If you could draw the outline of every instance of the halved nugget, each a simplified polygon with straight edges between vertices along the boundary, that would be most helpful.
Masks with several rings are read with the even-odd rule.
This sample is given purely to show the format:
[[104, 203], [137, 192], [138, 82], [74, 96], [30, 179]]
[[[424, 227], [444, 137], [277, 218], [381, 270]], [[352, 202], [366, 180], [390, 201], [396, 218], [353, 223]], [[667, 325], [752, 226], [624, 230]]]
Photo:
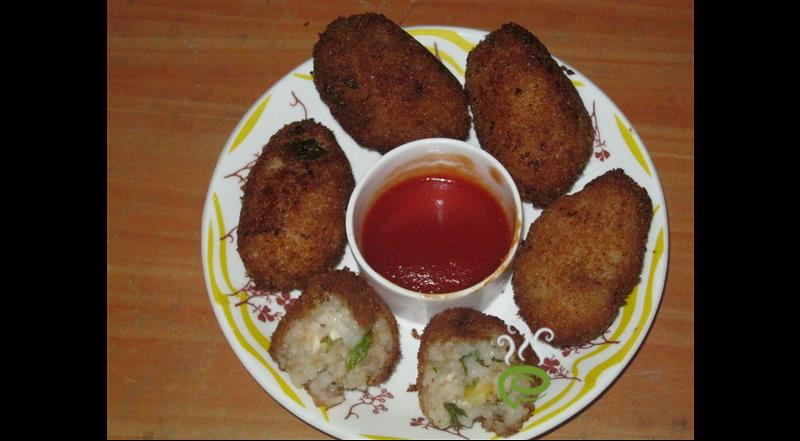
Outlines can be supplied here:
[[248, 274], [259, 288], [265, 290], [290, 290], [303, 288], [311, 275], [334, 268], [341, 258], [346, 245], [345, 214], [349, 197], [354, 187], [354, 179], [349, 161], [329, 129], [310, 118], [288, 124], [276, 132], [265, 146], [246, 180], [238, 229], [238, 250]]
[[[516, 391], [510, 391], [511, 400], [523, 402], [514, 409], [502, 400], [498, 388], [499, 376], [509, 367], [504, 360], [509, 347], [499, 345], [497, 339], [502, 335], [510, 335], [502, 319], [467, 308], [454, 308], [443, 311], [432, 318], [423, 333], [418, 354], [418, 372], [417, 385], [421, 409], [433, 426], [442, 429], [449, 427], [470, 426], [478, 419], [484, 428], [504, 437], [518, 432], [534, 409], [533, 402], [521, 400]], [[525, 363], [537, 365], [539, 361], [531, 350], [525, 354]], [[520, 381], [519, 386], [532, 387], [538, 385], [537, 379]], [[517, 349], [523, 343], [522, 338], [517, 334], [509, 336], [514, 339]], [[515, 353], [512, 364], [520, 364]]]
[[322, 100], [330, 109], [331, 114], [359, 145], [384, 153], [399, 145], [422, 138], [443, 137], [465, 140], [469, 134], [470, 124], [466, 96], [459, 80], [427, 49], [399, 26], [381, 14], [368, 13], [339, 18], [330, 23], [313, 48], [314, 68], [314, 82]]
[[482, 147], [498, 159], [508, 170], [518, 187], [522, 199], [540, 207], [545, 207], [567, 192], [576, 181], [589, 161], [592, 150], [593, 130], [590, 117], [576, 89], [542, 43], [526, 29], [514, 23], [507, 23], [487, 36], [468, 54], [465, 86], [474, 119], [477, 137]]
[[516, 257], [512, 282], [519, 314], [533, 330], [543, 327], [550, 327], [555, 332], [554, 345], [565, 346], [579, 345], [602, 335], [612, 323], [633, 287], [639, 282], [652, 215], [652, 203], [646, 191], [620, 169], [615, 169], [591, 181], [579, 192], [563, 197], [544, 210], [532, 225]]
[[273, 334], [269, 352], [280, 368], [288, 372], [292, 381], [296, 386], [306, 388], [317, 406], [331, 407], [344, 401], [344, 390], [366, 390], [370, 386], [380, 384], [389, 378], [400, 356], [398, 325], [393, 314], [371, 287], [358, 275], [345, 269], [318, 274], [310, 279], [307, 287], [293, 305], [289, 308]]

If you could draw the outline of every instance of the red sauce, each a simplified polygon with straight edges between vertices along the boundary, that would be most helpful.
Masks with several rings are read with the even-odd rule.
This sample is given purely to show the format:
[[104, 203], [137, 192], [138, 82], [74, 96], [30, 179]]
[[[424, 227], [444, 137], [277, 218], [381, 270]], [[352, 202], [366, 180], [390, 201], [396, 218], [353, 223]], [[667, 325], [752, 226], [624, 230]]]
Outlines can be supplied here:
[[392, 186], [379, 195], [367, 211], [359, 242], [363, 256], [373, 269], [395, 284], [417, 292], [432, 293], [447, 293], [467, 288], [479, 282], [494, 272], [502, 262], [511, 246], [512, 230], [508, 217], [496, 197], [482, 186], [464, 177], [442, 173], [406, 179]]

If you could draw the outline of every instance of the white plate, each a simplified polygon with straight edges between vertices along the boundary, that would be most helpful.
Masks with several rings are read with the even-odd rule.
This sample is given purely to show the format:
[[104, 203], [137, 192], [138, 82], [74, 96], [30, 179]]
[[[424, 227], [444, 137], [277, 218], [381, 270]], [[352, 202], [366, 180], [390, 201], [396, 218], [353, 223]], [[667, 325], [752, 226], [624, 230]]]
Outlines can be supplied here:
[[[470, 429], [442, 431], [429, 426], [419, 407], [417, 393], [406, 391], [416, 378], [416, 357], [419, 341], [411, 337], [412, 325], [399, 318], [402, 358], [389, 382], [379, 387], [373, 387], [365, 394], [355, 391], [347, 393], [345, 402], [329, 410], [315, 407], [309, 395], [302, 389], [292, 385], [287, 373], [280, 370], [268, 354], [269, 340], [284, 309], [285, 301], [281, 294], [257, 295], [253, 291], [231, 295], [247, 285], [248, 280], [235, 246], [235, 231], [229, 234], [238, 223], [241, 206], [240, 177], [247, 176], [245, 166], [256, 158], [270, 137], [286, 124], [309, 116], [332, 130], [351, 163], [355, 179], [359, 179], [380, 155], [376, 152], [362, 148], [339, 126], [319, 97], [311, 77], [314, 61], [308, 60], [280, 80], [252, 105], [225, 144], [212, 177], [204, 207], [201, 232], [204, 275], [213, 310], [228, 341], [246, 368], [267, 392], [293, 414], [319, 429], [339, 438], [382, 439], [386, 438], [482, 439], [495, 437], [476, 424]], [[590, 345], [565, 351], [550, 348], [555, 357], [547, 357], [542, 365], [554, 378], [545, 395], [536, 400], [536, 411], [512, 439], [528, 439], [544, 433], [582, 410], [610, 385], [630, 361], [643, 341], [657, 312], [666, 278], [668, 255], [668, 227], [664, 196], [655, 168], [643, 143], [625, 116], [603, 92], [577, 70], [555, 58], [566, 68], [594, 122], [598, 135], [595, 140], [595, 154], [570, 193], [580, 190], [592, 179], [613, 168], [621, 168], [647, 190], [653, 202], [654, 212], [640, 283], [632, 292], [626, 305], [605, 335]], [[416, 26], [405, 29], [438, 56], [463, 84], [468, 51], [486, 35], [485, 31], [444, 26]], [[495, 315], [523, 330], [528, 329], [517, 315], [510, 284], [486, 313]], [[525, 203], [524, 234], [541, 211]], [[357, 268], [349, 247], [338, 267]], [[467, 142], [479, 145], [473, 129]], [[296, 291], [288, 294], [293, 299], [300, 295]]]

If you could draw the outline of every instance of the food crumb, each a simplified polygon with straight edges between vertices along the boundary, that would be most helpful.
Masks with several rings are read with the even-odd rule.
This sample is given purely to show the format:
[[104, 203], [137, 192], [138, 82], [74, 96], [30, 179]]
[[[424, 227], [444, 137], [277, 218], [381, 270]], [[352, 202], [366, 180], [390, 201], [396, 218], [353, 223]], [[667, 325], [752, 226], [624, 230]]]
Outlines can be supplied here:
[[412, 328], [411, 332], [411, 336], [415, 339], [419, 340], [422, 338], [416, 329], [417, 328]]
[[407, 388], [407, 392], [416, 392], [418, 391], [416, 382], [412, 384], [409, 384], [409, 387]]

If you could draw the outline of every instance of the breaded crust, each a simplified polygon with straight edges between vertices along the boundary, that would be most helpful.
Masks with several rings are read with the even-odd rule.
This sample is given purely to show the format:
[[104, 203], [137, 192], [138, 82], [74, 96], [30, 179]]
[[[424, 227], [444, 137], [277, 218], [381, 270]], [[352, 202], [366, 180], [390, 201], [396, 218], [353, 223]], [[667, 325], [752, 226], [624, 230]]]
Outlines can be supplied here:
[[[460, 340], [471, 341], [492, 340], [501, 335], [509, 333], [503, 320], [497, 317], [483, 313], [474, 309], [462, 307], [446, 309], [432, 318], [424, 329], [421, 339], [419, 352], [421, 361], [428, 346], [437, 341], [445, 341]], [[520, 337], [517, 333], [516, 337], [512, 336], [519, 345], [523, 340], [516, 341]]]
[[285, 314], [278, 324], [272, 336], [269, 352], [273, 359], [277, 361], [280, 368], [285, 370], [287, 368], [281, 365], [278, 353], [292, 343], [286, 341], [285, 337], [291, 323], [301, 319], [309, 312], [332, 296], [339, 298], [346, 305], [359, 325], [367, 329], [371, 328], [377, 319], [381, 317], [387, 321], [392, 334], [393, 348], [387, 359], [383, 369], [368, 380], [370, 385], [379, 384], [389, 378], [400, 355], [399, 332], [395, 317], [385, 303], [360, 275], [351, 272], [348, 268], [318, 274], [310, 278], [306, 288], [293, 304], [287, 309]]
[[[423, 375], [429, 362], [428, 354], [433, 344], [437, 342], [451, 342], [460, 340], [470, 342], [492, 342], [496, 344], [497, 337], [505, 334], [513, 339], [517, 349], [524, 341], [521, 335], [509, 333], [503, 320], [497, 317], [469, 308], [452, 308], [441, 312], [433, 317], [423, 332], [417, 356], [417, 386], [420, 408], [425, 416], [431, 419], [432, 410], [437, 406], [441, 406], [442, 402], [431, 402], [428, 389], [423, 380]], [[519, 431], [524, 421], [520, 421], [518, 426], [509, 427], [504, 431], [499, 432], [496, 424], [481, 422], [485, 429], [495, 431], [501, 436], [509, 436]], [[526, 364], [539, 365], [539, 359], [529, 346], [523, 353]], [[535, 407], [533, 402], [529, 401], [522, 404], [527, 409], [529, 415], [533, 412]], [[481, 416], [478, 421], [484, 420]]]
[[361, 145], [384, 153], [399, 145], [418, 139], [434, 137], [444, 137], [464, 140], [469, 136], [470, 122], [466, 97], [460, 82], [437, 58], [399, 26], [381, 14], [367, 13], [338, 18], [328, 25], [313, 48], [314, 70], [314, 82], [322, 100], [342, 127]]
[[262, 150], [243, 187], [244, 192], [238, 230], [238, 250], [247, 272], [258, 288], [266, 290], [287, 290], [304, 288], [308, 278], [316, 273], [330, 269], [340, 261], [346, 244], [345, 221], [346, 206], [355, 184], [351, 168], [347, 158], [330, 130], [311, 119], [291, 123], [276, 132]]
[[563, 197], [544, 210], [533, 224], [516, 257], [512, 282], [515, 300], [521, 316], [533, 331], [541, 327], [549, 327], [555, 332], [554, 345], [563, 346], [579, 345], [602, 335], [612, 323], [633, 287], [639, 283], [652, 216], [652, 202], [646, 191], [620, 169], [615, 169], [591, 181], [579, 192]]
[[[418, 352], [418, 374], [417, 383], [418, 387], [422, 387], [422, 372], [427, 360], [428, 349], [434, 342], [459, 340], [470, 341], [489, 341], [495, 339], [501, 335], [509, 335], [514, 341], [517, 349], [525, 342], [520, 334], [511, 335], [508, 331], [505, 322], [500, 318], [469, 308], [459, 307], [445, 310], [431, 318], [422, 335]], [[526, 364], [539, 365], [539, 359], [529, 347], [523, 352]]]
[[477, 137], [482, 147], [494, 156], [507, 168], [517, 185], [522, 199], [540, 207], [545, 207], [567, 192], [579, 177], [591, 156], [593, 135], [591, 120], [575, 88], [543, 44], [525, 28], [509, 22], [488, 35], [468, 55], [466, 73], [466, 89], [475, 124]]

